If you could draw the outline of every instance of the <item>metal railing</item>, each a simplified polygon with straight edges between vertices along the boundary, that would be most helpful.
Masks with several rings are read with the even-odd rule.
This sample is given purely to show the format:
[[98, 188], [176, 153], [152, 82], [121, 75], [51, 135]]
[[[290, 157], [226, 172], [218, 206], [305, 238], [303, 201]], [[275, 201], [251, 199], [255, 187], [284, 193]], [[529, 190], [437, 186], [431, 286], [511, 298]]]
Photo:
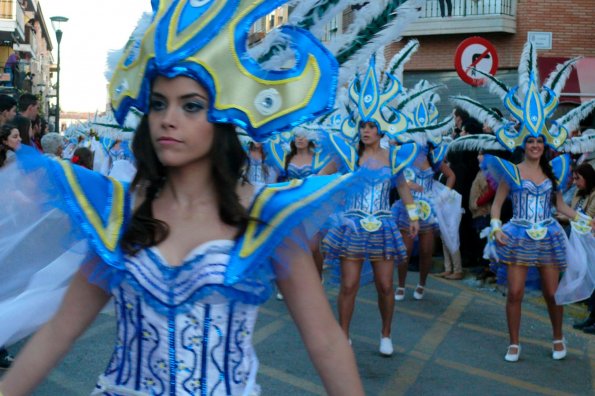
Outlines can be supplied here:
[[[422, 14], [421, 18], [441, 18], [442, 16], [440, 3], [442, 2], [444, 9], [445, 17], [451, 16], [453, 17], [476, 16], [492, 16], [496, 15], [509, 16], [515, 16], [516, 8], [516, 0], [426, 0], [425, 8]], [[450, 2], [451, 7], [447, 6]], [[450, 7], [450, 16], [448, 13]]]

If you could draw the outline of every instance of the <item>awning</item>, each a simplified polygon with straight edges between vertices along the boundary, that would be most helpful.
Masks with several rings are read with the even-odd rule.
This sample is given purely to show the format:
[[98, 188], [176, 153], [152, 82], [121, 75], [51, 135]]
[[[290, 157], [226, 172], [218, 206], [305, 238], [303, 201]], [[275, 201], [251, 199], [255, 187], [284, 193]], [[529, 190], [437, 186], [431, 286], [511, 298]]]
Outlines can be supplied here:
[[[577, 62], [568, 79], [561, 94], [560, 102], [567, 103], [573, 103], [580, 104], [595, 98], [595, 58], [586, 57]], [[541, 81], [544, 82], [552, 71], [560, 64], [571, 58], [563, 57], [538, 57], [538, 68]]]

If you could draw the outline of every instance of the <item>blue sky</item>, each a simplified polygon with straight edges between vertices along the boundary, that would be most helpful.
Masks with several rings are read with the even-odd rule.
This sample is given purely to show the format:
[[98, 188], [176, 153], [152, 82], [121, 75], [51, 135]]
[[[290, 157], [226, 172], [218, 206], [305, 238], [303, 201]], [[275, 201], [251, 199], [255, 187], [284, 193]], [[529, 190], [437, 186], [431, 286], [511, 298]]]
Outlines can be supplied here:
[[63, 111], [76, 111], [87, 112], [104, 111], [107, 100], [106, 80], [104, 74], [106, 67], [106, 57], [109, 50], [122, 48], [143, 12], [151, 11], [150, 0], [102, 0], [98, 1], [80, 0], [39, 0], [51, 36], [54, 40], [54, 56], [56, 60], [55, 34], [48, 19], [52, 16], [64, 16], [70, 19], [63, 27], [63, 37], [61, 43], [61, 72], [60, 103]]

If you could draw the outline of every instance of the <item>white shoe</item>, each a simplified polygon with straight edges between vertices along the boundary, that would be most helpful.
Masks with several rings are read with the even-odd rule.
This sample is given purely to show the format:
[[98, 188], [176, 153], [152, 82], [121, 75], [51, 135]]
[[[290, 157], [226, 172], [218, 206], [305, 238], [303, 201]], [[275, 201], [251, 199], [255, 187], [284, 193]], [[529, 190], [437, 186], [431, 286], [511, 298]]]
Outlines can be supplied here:
[[379, 351], [381, 355], [386, 356], [390, 356], [393, 354], [394, 350], [391, 339], [390, 337], [382, 337], [380, 341]]
[[405, 298], [405, 288], [399, 287], [396, 288], [394, 297], [395, 301], [403, 301]]
[[560, 340], [555, 340], [553, 341], [553, 345], [561, 344], [563, 345], [563, 349], [559, 351], [555, 350], [552, 346], [552, 358], [555, 360], [561, 360], [565, 358], [567, 354], [566, 341], [564, 338]]
[[[517, 362], [519, 359], [521, 351], [521, 346], [517, 344], [510, 344], [508, 348], [507, 352], [504, 358], [506, 361], [511, 362]], [[516, 348], [516, 353], [511, 353], [511, 348]]]
[[[413, 295], [414, 299], [418, 300], [422, 300], [424, 297], [425, 287], [418, 284], [415, 289]], [[420, 288], [421, 292], [416, 291]]]
[[280, 301], [284, 300], [284, 299], [283, 295], [279, 292], [277, 292], [276, 297], [276, 299]]

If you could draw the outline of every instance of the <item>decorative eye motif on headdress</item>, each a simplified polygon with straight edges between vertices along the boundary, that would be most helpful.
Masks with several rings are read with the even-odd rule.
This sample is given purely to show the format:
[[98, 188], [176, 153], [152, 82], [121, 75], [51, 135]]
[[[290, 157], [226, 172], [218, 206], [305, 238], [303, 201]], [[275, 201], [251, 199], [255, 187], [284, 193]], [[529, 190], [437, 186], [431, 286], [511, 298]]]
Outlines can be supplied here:
[[144, 33], [129, 43], [112, 78], [110, 86], [111, 103], [118, 121], [122, 123], [131, 106], [147, 114], [150, 85], [155, 76], [175, 77], [186, 76], [196, 80], [207, 89], [210, 97], [209, 118], [211, 122], [232, 123], [244, 129], [256, 140], [263, 140], [275, 131], [287, 129], [327, 112], [332, 108], [337, 80], [338, 63], [325, 47], [307, 31], [290, 26], [280, 27], [281, 33], [290, 38], [291, 47], [296, 56], [294, 66], [279, 70], [267, 70], [248, 55], [247, 40], [248, 32], [257, 19], [284, 4], [287, 0], [242, 1], [238, 0], [153, 0], [155, 15]]
[[392, 75], [387, 73], [389, 80], [389, 86], [383, 91], [381, 91], [375, 68], [375, 58], [372, 56], [368, 69], [360, 86], [358, 78], [351, 83], [349, 91], [350, 99], [357, 104], [357, 114], [353, 117], [346, 119], [343, 124], [342, 129], [344, 134], [348, 136], [357, 134], [357, 125], [361, 122], [374, 122], [378, 128], [378, 132], [383, 135], [387, 134], [392, 138], [406, 131], [408, 127], [408, 119], [399, 111], [387, 104], [398, 95], [402, 90], [401, 82]]
[[507, 147], [511, 149], [517, 146], [523, 146], [526, 138], [530, 136], [535, 137], [544, 136], [546, 143], [556, 149], [563, 144], [567, 136], [563, 129], [556, 137], [550, 134], [546, 125], [546, 121], [552, 116], [558, 104], [558, 98], [552, 90], [546, 87], [542, 88], [547, 91], [548, 102], [544, 103], [540, 94], [538, 85], [536, 81], [535, 74], [531, 72], [528, 84], [528, 89], [522, 104], [517, 100], [516, 94], [518, 87], [511, 89], [506, 96], [504, 100], [504, 105], [511, 113], [520, 124], [521, 129], [517, 134], [511, 133], [509, 129], [505, 128], [496, 131], [497, 138]]

